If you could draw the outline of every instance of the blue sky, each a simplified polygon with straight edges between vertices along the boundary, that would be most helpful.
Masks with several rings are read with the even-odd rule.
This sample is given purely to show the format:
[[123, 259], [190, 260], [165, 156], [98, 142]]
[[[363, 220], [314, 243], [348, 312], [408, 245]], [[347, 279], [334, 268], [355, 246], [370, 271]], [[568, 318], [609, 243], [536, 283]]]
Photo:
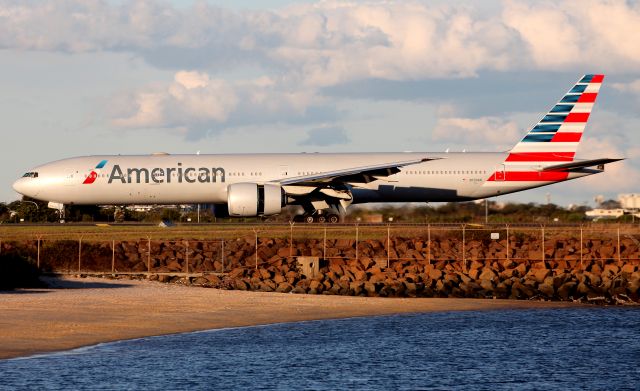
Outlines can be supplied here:
[[634, 2], [589, 1], [573, 2], [428, 2], [248, 1], [92, 1], [84, 0], [0, 1], [0, 116], [2, 120], [3, 169], [0, 173], [0, 200], [9, 201], [17, 198], [10, 184], [31, 166], [66, 157], [93, 154], [143, 154], [159, 151], [191, 153], [341, 151], [487, 151], [508, 149], [584, 73], [606, 73], [606, 78], [578, 154], [582, 157], [627, 157], [626, 162], [610, 165], [606, 174], [499, 198], [503, 201], [544, 202], [547, 191], [558, 204], [590, 202], [597, 193], [614, 199], [618, 193], [636, 192], [640, 177], [639, 109], [640, 105], [640, 6]]

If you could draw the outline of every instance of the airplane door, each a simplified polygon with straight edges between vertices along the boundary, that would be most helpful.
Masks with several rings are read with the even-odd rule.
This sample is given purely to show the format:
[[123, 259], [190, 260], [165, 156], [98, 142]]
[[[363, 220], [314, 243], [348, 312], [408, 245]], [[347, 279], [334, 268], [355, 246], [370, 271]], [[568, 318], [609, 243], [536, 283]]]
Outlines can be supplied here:
[[505, 181], [505, 168], [504, 164], [499, 164], [501, 165], [496, 166], [494, 180], [497, 181]]

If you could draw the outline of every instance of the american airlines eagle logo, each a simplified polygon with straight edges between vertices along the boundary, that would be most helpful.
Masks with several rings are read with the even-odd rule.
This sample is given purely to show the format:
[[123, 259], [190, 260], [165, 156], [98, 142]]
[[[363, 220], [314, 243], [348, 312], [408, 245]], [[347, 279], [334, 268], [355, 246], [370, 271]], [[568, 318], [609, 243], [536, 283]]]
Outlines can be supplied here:
[[101, 160], [86, 178], [83, 183], [84, 184], [90, 184], [94, 183], [98, 176], [100, 170], [107, 164], [107, 160]]

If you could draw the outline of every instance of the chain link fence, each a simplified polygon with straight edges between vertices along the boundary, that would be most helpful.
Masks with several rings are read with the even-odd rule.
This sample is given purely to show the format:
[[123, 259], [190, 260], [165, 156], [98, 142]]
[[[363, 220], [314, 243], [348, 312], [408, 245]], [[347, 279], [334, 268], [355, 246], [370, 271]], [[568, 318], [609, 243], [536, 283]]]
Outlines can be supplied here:
[[235, 268], [259, 268], [281, 259], [303, 256], [312, 256], [328, 260], [338, 259], [343, 261], [369, 259], [383, 267], [389, 267], [396, 262], [470, 262], [505, 261], [518, 262], [563, 261], [571, 260], [583, 262], [612, 260], [635, 263], [640, 261], [640, 227], [632, 225], [548, 226], [497, 225], [489, 226], [469, 224], [447, 225], [302, 225], [290, 224], [266, 226], [242, 226], [231, 229], [219, 229], [215, 226], [209, 231], [175, 230], [170, 234], [154, 232], [126, 232], [120, 239], [116, 230], [103, 235], [84, 235], [76, 233], [33, 233], [19, 237], [0, 237], [0, 253], [14, 252], [32, 260], [41, 271], [54, 273], [165, 274], [186, 274], [226, 273]]

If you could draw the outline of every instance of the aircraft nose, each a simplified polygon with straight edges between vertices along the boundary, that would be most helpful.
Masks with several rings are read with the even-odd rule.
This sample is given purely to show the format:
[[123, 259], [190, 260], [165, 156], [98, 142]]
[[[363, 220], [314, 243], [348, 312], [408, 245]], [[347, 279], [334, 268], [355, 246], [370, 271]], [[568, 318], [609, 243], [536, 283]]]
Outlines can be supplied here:
[[14, 190], [20, 194], [25, 195], [31, 197], [35, 197], [38, 193], [33, 183], [32, 178], [20, 178], [14, 182], [12, 186]]
[[24, 178], [20, 178], [14, 182], [12, 186], [13, 188], [17, 193], [24, 194], [25, 189], [24, 182]]

